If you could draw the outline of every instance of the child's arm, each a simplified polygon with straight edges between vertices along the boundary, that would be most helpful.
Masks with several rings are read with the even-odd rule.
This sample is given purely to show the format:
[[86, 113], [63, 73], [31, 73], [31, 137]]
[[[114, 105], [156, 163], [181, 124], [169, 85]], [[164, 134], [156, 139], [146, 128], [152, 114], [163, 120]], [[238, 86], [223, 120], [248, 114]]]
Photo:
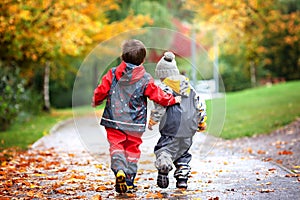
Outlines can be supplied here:
[[93, 99], [92, 102], [92, 106], [95, 107], [101, 104], [106, 98], [110, 89], [111, 83], [112, 83], [112, 79], [113, 75], [112, 74], [112, 70], [109, 70], [103, 77], [101, 82], [94, 91]]
[[149, 99], [154, 101], [154, 102], [163, 106], [168, 106], [176, 104], [181, 102], [181, 98], [180, 96], [174, 97], [172, 94], [164, 92], [159, 86], [155, 85], [153, 80], [151, 80], [148, 85], [145, 91], [144, 95], [148, 97]]
[[156, 125], [160, 120], [163, 115], [165, 114], [166, 108], [160, 105], [155, 103], [155, 108], [151, 110], [150, 119], [148, 125], [148, 129], [151, 130], [152, 130], [152, 126]]
[[197, 109], [199, 112], [198, 129], [197, 131], [200, 132], [204, 131], [205, 129], [206, 131], [206, 126], [207, 126], [206, 122], [207, 118], [206, 111], [206, 105], [205, 101], [201, 99], [199, 95], [196, 95], [196, 103], [195, 101]]

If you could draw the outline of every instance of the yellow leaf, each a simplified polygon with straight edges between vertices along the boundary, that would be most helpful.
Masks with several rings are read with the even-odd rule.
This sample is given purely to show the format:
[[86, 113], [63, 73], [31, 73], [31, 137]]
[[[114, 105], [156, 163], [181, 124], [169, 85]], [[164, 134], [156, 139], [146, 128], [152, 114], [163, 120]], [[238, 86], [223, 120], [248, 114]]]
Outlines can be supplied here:
[[2, 168], [3, 167], [7, 166], [7, 161], [3, 161], [1, 164]]
[[103, 169], [103, 168], [102, 164], [95, 164], [95, 167], [98, 169]]
[[20, 15], [20, 18], [26, 20], [30, 20], [31, 19], [31, 15], [29, 14], [31, 14], [30, 11], [26, 10], [22, 10], [19, 15]]

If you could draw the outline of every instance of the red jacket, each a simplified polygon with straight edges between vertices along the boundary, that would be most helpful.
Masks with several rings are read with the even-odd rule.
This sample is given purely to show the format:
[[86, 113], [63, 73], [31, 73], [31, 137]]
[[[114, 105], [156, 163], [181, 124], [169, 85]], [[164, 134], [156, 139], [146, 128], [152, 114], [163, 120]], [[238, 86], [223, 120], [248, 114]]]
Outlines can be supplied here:
[[[163, 106], [166, 106], [175, 104], [175, 99], [172, 94], [168, 94], [164, 92], [161, 88], [154, 84], [154, 79], [152, 78], [145, 90], [144, 95], [155, 102]], [[100, 105], [106, 98], [110, 89], [111, 84], [113, 75], [112, 74], [112, 70], [110, 69], [107, 73], [107, 74], [103, 76], [101, 84], [100, 83], [94, 91], [93, 103], [94, 101], [95, 105], [95, 106]], [[116, 75], [118, 81], [122, 76], [125, 71], [126, 66], [126, 62], [122, 62], [117, 68], [116, 71]]]
[[[94, 106], [100, 105], [107, 98], [107, 102], [101, 122], [102, 125], [109, 127], [124, 130], [142, 132], [145, 130], [147, 114], [146, 113], [147, 101], [146, 97], [163, 106], [167, 106], [175, 104], [175, 99], [172, 94], [165, 93], [162, 89], [154, 84], [154, 79], [145, 70], [143, 66], [136, 66], [130, 71], [125, 62], [122, 62], [118, 67], [109, 70], [103, 77], [101, 82], [94, 91], [93, 102]], [[123, 91], [128, 89], [135, 90], [134, 87], [143, 87], [136, 90], [144, 93], [137, 95], [138, 100], [132, 97], [126, 97], [129, 95], [119, 95], [121, 89]], [[126, 109], [127, 104], [121, 104], [122, 100], [130, 102]], [[139, 127], [138, 130], [129, 128], [129, 126], [134, 127]], [[113, 93], [120, 91], [119, 93], [112, 98]], [[126, 128], [125, 126], [120, 127], [119, 124], [126, 124]], [[112, 84], [114, 84], [114, 88], [110, 88]], [[118, 108], [116, 104], [120, 104]], [[148, 80], [143, 81], [144, 79]]]

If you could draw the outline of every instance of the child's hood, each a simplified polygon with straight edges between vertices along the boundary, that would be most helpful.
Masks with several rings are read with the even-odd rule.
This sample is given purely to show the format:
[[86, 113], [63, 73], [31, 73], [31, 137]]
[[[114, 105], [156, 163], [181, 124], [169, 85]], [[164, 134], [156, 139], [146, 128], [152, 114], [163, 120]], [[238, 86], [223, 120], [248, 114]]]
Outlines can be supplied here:
[[175, 76], [170, 76], [164, 79], [163, 83], [168, 86], [176, 93], [183, 96], [189, 96], [191, 88], [190, 89], [189, 79], [186, 77], [182, 75], [173, 75]]
[[131, 84], [136, 82], [141, 79], [144, 75], [146, 71], [145, 70], [143, 66], [137, 66], [132, 69], [133, 70], [127, 71], [126, 68], [127, 66], [125, 62], [123, 62], [117, 67], [116, 72], [116, 77], [119, 82], [119, 83], [126, 84]]

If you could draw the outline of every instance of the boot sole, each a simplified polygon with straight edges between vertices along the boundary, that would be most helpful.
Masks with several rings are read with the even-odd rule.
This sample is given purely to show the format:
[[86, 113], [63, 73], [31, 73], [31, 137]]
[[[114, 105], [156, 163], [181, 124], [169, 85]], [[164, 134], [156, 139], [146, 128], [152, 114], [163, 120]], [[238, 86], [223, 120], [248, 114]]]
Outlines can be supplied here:
[[126, 176], [123, 170], [119, 170], [117, 173], [116, 178], [116, 184], [115, 186], [116, 192], [121, 193], [126, 193], [126, 192], [128, 189], [127, 185], [125, 180]]
[[159, 173], [157, 179], [157, 185], [161, 188], [167, 188], [169, 184], [169, 181], [168, 174], [165, 174]]

